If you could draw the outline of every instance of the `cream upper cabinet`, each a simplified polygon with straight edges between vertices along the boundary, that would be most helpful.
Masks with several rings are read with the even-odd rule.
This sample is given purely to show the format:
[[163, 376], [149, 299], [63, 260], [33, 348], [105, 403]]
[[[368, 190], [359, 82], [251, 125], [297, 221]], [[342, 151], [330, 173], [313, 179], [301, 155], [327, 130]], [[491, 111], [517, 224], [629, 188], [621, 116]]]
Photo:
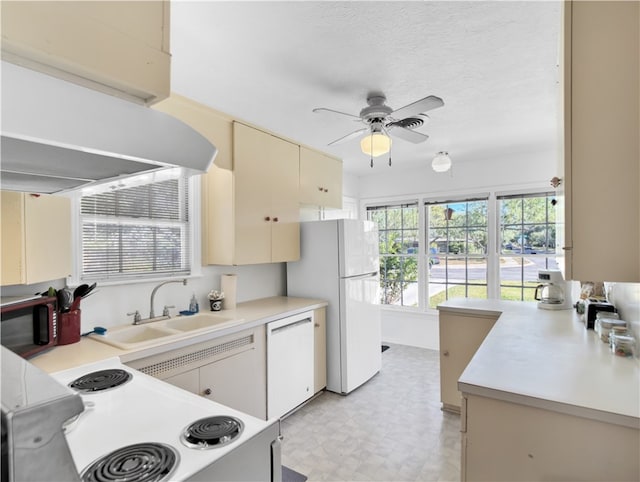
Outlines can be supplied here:
[[1, 256], [2, 274], [1, 285], [31, 284], [63, 278], [70, 275], [72, 266], [71, 245], [71, 213], [70, 200], [65, 197], [2, 191]]
[[293, 261], [299, 259], [299, 198], [300, 146], [260, 130], [235, 121], [230, 117], [184, 97], [172, 93], [169, 98], [152, 107], [172, 115], [194, 128], [214, 144], [219, 149], [214, 164], [202, 178], [202, 258], [204, 264], [238, 265]]
[[636, 2], [565, 2], [564, 43], [564, 116], [565, 222], [566, 278], [576, 280], [640, 282], [640, 98], [640, 65], [639, 13], [640, 3]]
[[342, 161], [302, 146], [300, 148], [300, 203], [340, 209], [342, 208]]
[[299, 206], [298, 202], [299, 178], [299, 146], [262, 131], [237, 122], [234, 125], [233, 155], [234, 163], [234, 193], [233, 200], [235, 207], [235, 243], [234, 264], [250, 264], [291, 261], [299, 259], [300, 246], [299, 241]]
[[91, 88], [143, 103], [151, 104], [168, 96], [170, 91], [169, 0], [142, 1], [3, 1], [1, 5], [2, 55], [3, 59], [84, 85]]

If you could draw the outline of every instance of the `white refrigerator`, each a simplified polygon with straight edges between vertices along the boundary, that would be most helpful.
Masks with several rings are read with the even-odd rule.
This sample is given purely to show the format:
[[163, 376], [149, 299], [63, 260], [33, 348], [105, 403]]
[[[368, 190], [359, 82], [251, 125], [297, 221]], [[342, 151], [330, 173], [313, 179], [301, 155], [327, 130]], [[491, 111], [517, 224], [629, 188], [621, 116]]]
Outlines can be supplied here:
[[379, 283], [379, 244], [377, 227], [374, 222], [349, 219], [301, 222], [301, 261], [287, 263], [287, 292], [289, 296], [316, 298], [328, 301], [327, 314], [327, 389], [336, 393], [347, 394], [373, 377], [381, 369], [381, 329]]

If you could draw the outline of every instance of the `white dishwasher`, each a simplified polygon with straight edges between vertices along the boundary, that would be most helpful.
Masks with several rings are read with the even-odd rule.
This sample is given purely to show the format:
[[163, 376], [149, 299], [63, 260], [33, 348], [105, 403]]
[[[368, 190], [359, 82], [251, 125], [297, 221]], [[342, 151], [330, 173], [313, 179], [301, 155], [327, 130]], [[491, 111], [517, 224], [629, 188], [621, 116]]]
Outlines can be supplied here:
[[281, 417], [308, 399], [313, 395], [314, 377], [314, 327], [313, 312], [309, 311], [272, 322], [267, 324], [267, 413], [268, 419]]

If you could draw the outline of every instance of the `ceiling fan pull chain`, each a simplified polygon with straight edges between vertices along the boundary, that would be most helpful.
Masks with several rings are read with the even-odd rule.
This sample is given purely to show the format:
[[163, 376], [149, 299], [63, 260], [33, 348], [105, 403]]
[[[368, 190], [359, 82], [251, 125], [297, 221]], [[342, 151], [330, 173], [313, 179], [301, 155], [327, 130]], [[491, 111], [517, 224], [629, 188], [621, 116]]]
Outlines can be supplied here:
[[372, 169], [373, 167], [373, 158], [371, 155], [370, 166]]
[[391, 168], [392, 163], [391, 156], [391, 144], [389, 147], [389, 155], [388, 164]]

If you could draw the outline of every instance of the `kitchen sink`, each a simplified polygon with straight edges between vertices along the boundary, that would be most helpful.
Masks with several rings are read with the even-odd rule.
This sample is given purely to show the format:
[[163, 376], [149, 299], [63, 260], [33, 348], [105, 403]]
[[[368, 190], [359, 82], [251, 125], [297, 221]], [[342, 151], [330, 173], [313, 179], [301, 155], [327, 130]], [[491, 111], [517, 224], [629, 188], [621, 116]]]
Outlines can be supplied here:
[[220, 315], [204, 314], [199, 315], [185, 316], [170, 319], [162, 322], [164, 327], [185, 332], [210, 328], [229, 321], [243, 321], [232, 317]]
[[240, 322], [244, 320], [227, 316], [204, 313], [190, 316], [180, 316], [147, 324], [134, 325], [128, 324], [108, 329], [104, 335], [94, 334], [88, 335], [94, 340], [125, 350], [129, 350], [177, 338], [184, 337], [196, 332], [206, 332], [229, 322]]
[[160, 327], [145, 325], [126, 325], [128, 326], [119, 327], [112, 329], [108, 329], [104, 335], [90, 335], [94, 339], [115, 346], [122, 349], [131, 349], [141, 345], [157, 341], [158, 339], [177, 334], [177, 331], [164, 329]]

